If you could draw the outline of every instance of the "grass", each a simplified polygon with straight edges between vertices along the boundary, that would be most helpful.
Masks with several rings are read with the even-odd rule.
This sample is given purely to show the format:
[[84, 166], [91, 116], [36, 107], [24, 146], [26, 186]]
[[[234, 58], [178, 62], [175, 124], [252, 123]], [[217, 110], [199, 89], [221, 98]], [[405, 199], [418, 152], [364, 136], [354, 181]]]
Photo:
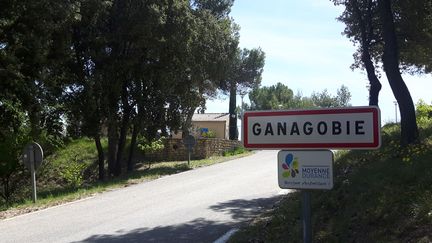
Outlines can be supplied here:
[[[35, 205], [29, 198], [23, 201], [18, 202], [8, 206], [4, 205], [0, 208], [0, 219], [38, 210], [76, 200], [92, 196], [99, 193], [143, 182], [205, 166], [207, 166], [250, 155], [250, 152], [239, 153], [229, 156], [215, 156], [210, 158], [199, 160], [191, 160], [189, 167], [186, 161], [152, 162], [150, 167], [148, 163], [137, 163], [136, 170], [102, 182], [96, 180], [97, 168], [94, 163], [97, 157], [92, 140], [86, 139], [81, 139], [71, 143], [66, 148], [59, 151], [45, 159], [47, 160], [38, 173], [38, 199]], [[73, 171], [73, 164], [86, 165], [79, 170]], [[69, 169], [76, 175], [65, 175], [64, 171]], [[104, 146], [106, 147], [106, 141], [102, 141]], [[31, 195], [28, 190], [26, 195]]]
[[[334, 189], [327, 191], [312, 191], [312, 220], [313, 242], [432, 242], [432, 149], [431, 122], [426, 126], [420, 127], [421, 140], [419, 144], [401, 148], [398, 143], [399, 126], [393, 125], [384, 126], [382, 135], [383, 145], [379, 150], [369, 151], [345, 151], [337, 153], [334, 168]], [[277, 207], [258, 218], [247, 227], [241, 230], [231, 238], [229, 242], [302, 242], [301, 199], [301, 192], [294, 192], [283, 198]]]

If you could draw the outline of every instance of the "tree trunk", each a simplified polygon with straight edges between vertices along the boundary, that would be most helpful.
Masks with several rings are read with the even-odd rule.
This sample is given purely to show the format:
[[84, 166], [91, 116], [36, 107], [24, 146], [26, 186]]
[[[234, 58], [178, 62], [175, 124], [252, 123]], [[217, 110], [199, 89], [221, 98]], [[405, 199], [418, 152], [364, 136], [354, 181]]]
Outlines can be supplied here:
[[40, 135], [41, 135], [41, 124], [40, 126], [41, 119], [40, 108], [39, 104], [36, 103], [39, 101], [35, 100], [34, 99], [34, 104], [30, 105], [29, 113], [30, 129], [31, 139], [35, 140], [39, 139]]
[[115, 169], [115, 176], [119, 176], [121, 174], [122, 166], [123, 152], [126, 142], [126, 137], [129, 124], [129, 112], [125, 111], [124, 116], [123, 114], [122, 122], [120, 130], [120, 134], [118, 142], [117, 151], [117, 155]]
[[229, 139], [232, 140], [237, 140], [238, 138], [237, 119], [237, 115], [235, 110], [236, 108], [236, 95], [237, 91], [235, 82], [232, 82], [231, 85], [230, 90], [229, 109]]
[[363, 61], [364, 63], [370, 85], [369, 92], [369, 105], [372, 106], [378, 106], [379, 104], [379, 93], [382, 87], [381, 83], [380, 82], [375, 73], [375, 69], [371, 60], [368, 50], [366, 55], [370, 57], [365, 57], [361, 59], [366, 59]]
[[127, 171], [129, 172], [133, 171], [134, 167], [134, 160], [133, 162], [134, 153], [136, 146], [137, 138], [139, 131], [139, 121], [138, 121], [134, 124], [132, 134], [130, 147], [128, 160], [127, 163]]
[[110, 175], [115, 175], [115, 166], [116, 160], [117, 144], [118, 138], [116, 122], [111, 120], [115, 118], [110, 117], [112, 118], [108, 120], [108, 170]]
[[191, 133], [191, 131], [190, 131], [193, 115], [196, 108], [197, 107], [191, 108], [193, 107], [188, 107], [190, 108], [185, 109], [185, 111], [183, 115], [186, 117], [185, 120], [182, 125], [182, 137], [185, 137]]
[[104, 180], [105, 173], [104, 172], [104, 152], [101, 143], [100, 139], [100, 135], [98, 134], [94, 137], [96, 148], [97, 148], [98, 156], [98, 166], [99, 176], [99, 180], [102, 181]]
[[[365, 67], [370, 85], [369, 94], [369, 105], [374, 106], [378, 106], [378, 101], [379, 93], [382, 87], [381, 83], [376, 75], [374, 66], [369, 52], [370, 46], [371, 35], [373, 34], [372, 25], [372, 13], [371, 15], [372, 1], [370, 0], [368, 1], [368, 5], [367, 13], [363, 14], [358, 6], [357, 0], [351, 0], [352, 4], [355, 15], [360, 28], [361, 36], [361, 48], [362, 54], [361, 59]], [[368, 25], [371, 28], [367, 28]], [[369, 32], [366, 30], [369, 29]]]
[[131, 111], [131, 107], [128, 102], [127, 83], [128, 82], [124, 82], [122, 86], [122, 96], [123, 114], [122, 121], [120, 129], [120, 134], [118, 142], [117, 151], [117, 156], [115, 166], [115, 176], [119, 176], [121, 174], [122, 166], [123, 152], [126, 142], [126, 138], [129, 125], [130, 115]]
[[393, 17], [390, 0], [379, 0], [380, 15], [382, 23], [383, 29], [384, 48], [383, 61], [384, 70], [392, 90], [397, 101], [398, 102], [401, 116], [401, 145], [405, 146], [416, 142], [418, 137], [418, 128], [416, 123], [415, 108], [409, 91], [400, 73], [399, 64], [399, 52]]

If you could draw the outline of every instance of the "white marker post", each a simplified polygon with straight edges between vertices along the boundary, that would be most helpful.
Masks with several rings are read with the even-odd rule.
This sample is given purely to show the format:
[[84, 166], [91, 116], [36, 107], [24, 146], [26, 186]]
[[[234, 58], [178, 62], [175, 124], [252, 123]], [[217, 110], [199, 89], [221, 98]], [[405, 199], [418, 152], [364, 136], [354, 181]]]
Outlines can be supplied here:
[[274, 111], [255, 111], [245, 112], [243, 116], [242, 139], [245, 149], [290, 149], [290, 151], [282, 150], [278, 153], [278, 178], [279, 186], [284, 189], [302, 189], [303, 240], [307, 243], [312, 242], [311, 223], [311, 197], [310, 190], [314, 189], [329, 190], [333, 188], [333, 153], [327, 149], [377, 149], [381, 146], [380, 127], [380, 111], [377, 106], [362, 107], [328, 108], [319, 109]]

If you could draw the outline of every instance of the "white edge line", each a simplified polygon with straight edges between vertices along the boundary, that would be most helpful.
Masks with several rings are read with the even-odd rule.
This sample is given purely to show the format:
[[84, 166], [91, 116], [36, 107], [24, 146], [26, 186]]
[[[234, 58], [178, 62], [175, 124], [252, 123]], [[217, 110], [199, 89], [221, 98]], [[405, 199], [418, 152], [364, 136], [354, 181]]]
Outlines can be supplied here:
[[2, 221], [6, 221], [13, 220], [18, 218], [23, 217], [34, 214], [40, 213], [48, 210], [57, 208], [73, 204], [88, 200], [93, 198], [96, 196], [92, 196], [84, 198], [78, 200], [69, 202], [62, 204], [57, 205], [50, 207], [45, 208], [18, 215], [0, 220], [0, 222]]
[[227, 242], [230, 237], [239, 230], [236, 228], [234, 228], [232, 229], [223, 235], [215, 241], [212, 243], [223, 243]]

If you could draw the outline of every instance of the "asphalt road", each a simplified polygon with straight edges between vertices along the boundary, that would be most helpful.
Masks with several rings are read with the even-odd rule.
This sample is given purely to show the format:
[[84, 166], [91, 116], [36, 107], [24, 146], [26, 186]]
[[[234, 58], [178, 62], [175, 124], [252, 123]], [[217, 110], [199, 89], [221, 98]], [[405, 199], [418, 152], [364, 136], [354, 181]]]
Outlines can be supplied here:
[[261, 151], [251, 156], [162, 178], [156, 180], [101, 194], [91, 198], [0, 221], [0, 242], [160, 242], [212, 242], [230, 230], [249, 220], [265, 208], [271, 207], [280, 195], [282, 190], [277, 186], [277, 151]]

